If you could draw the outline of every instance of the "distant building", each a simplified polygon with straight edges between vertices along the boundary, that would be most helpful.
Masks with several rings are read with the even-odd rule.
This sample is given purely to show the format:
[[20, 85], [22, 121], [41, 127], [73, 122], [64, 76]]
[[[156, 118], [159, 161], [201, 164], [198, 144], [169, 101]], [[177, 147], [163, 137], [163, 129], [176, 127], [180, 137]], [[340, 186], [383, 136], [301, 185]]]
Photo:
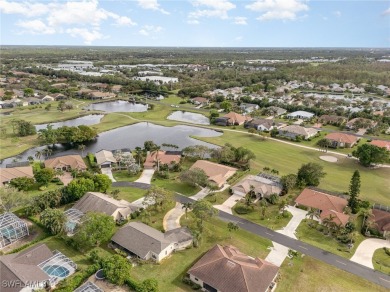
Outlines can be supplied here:
[[372, 145], [374, 145], [378, 147], [385, 148], [389, 151], [390, 151], [390, 141], [378, 140], [373, 140], [369, 143]]
[[251, 118], [234, 112], [231, 112], [223, 116], [215, 118], [214, 123], [217, 125], [224, 126], [237, 125], [241, 125], [245, 123], [247, 121], [251, 120]]
[[44, 163], [46, 168], [59, 169], [65, 171], [75, 170], [79, 170], [83, 171], [87, 169], [87, 167], [84, 161], [80, 155], [67, 155], [65, 156], [61, 156], [50, 159], [45, 160]]
[[255, 193], [258, 198], [267, 198], [274, 194], [280, 195], [283, 188], [279, 180], [274, 179], [270, 179], [263, 176], [248, 175], [240, 181], [233, 186], [231, 188], [234, 193], [245, 197], [246, 194], [250, 192], [252, 187]]
[[305, 120], [310, 119], [315, 116], [314, 115], [314, 114], [309, 112], [303, 111], [297, 111], [287, 114], [287, 117], [291, 119], [301, 119]]
[[277, 129], [280, 128], [280, 124], [276, 125], [274, 120], [270, 119], [255, 119], [245, 122], [244, 127], [247, 128], [253, 128], [259, 131], [270, 131], [275, 128]]
[[177, 151], [166, 151], [160, 150], [157, 152], [149, 152], [144, 163], [144, 168], [147, 169], [151, 169], [157, 166], [157, 161], [159, 161], [160, 166], [165, 164], [169, 166], [168, 167], [174, 163], [178, 164], [179, 163], [180, 163], [181, 156], [181, 152]]
[[116, 164], [117, 162], [112, 152], [107, 150], [102, 150], [97, 152], [96, 151], [95, 155], [97, 163], [100, 168], [111, 168], [113, 164]]

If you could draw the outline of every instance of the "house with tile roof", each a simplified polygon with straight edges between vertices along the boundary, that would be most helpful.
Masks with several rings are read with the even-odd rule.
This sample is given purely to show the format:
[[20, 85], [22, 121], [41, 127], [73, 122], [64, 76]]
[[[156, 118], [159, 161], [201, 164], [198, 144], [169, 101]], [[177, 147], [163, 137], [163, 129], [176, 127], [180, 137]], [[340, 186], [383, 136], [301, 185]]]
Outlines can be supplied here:
[[390, 234], [390, 212], [377, 209], [372, 209], [373, 218], [370, 220], [374, 223], [373, 225], [375, 229], [376, 229], [382, 234], [389, 232]]
[[180, 163], [181, 156], [181, 152], [179, 151], [166, 151], [160, 150], [157, 152], [148, 152], [147, 155], [146, 159], [144, 163], [144, 168], [148, 169], [152, 169], [157, 166], [157, 161], [159, 161], [160, 166], [165, 164], [169, 166], [176, 162], [176, 164]]
[[301, 193], [295, 200], [296, 204], [302, 206], [319, 210], [320, 219], [323, 220], [326, 218], [332, 218], [332, 221], [338, 225], [344, 226], [349, 220], [349, 215], [344, 214], [344, 210], [348, 203], [346, 199], [325, 193], [326, 192], [316, 190], [309, 188], [305, 188]]
[[114, 156], [112, 152], [107, 150], [101, 150], [95, 153], [95, 154], [97, 165], [101, 168], [111, 168], [112, 166], [113, 165], [117, 163], [117, 161]]
[[0, 168], [0, 187], [4, 185], [9, 183], [11, 180], [16, 178], [23, 177], [34, 178], [33, 170], [31, 166], [25, 166], [21, 167], [3, 168]]
[[304, 111], [297, 111], [287, 114], [287, 118], [294, 119], [301, 119], [305, 120], [310, 119], [315, 116], [314, 115], [314, 114], [310, 112]]
[[170, 255], [174, 250], [182, 249], [192, 244], [192, 233], [186, 228], [180, 228], [169, 231], [167, 233], [163, 233], [141, 222], [131, 222], [118, 230], [112, 238], [111, 241], [114, 247], [117, 247], [129, 254], [137, 257], [143, 260], [149, 260], [151, 259], [159, 262]]
[[279, 129], [279, 136], [280, 136], [291, 139], [295, 139], [299, 136], [306, 140], [310, 138], [316, 136], [319, 131], [313, 128], [307, 128], [297, 125], [290, 125]]
[[329, 141], [331, 146], [329, 147], [338, 148], [352, 148], [358, 141], [359, 140], [357, 136], [352, 135], [343, 133], [339, 133], [335, 132], [333, 133], [329, 133], [329, 134], [325, 136], [325, 139]]
[[244, 197], [250, 191], [252, 186], [253, 187], [257, 197], [262, 198], [268, 198], [273, 194], [277, 194], [277, 195], [281, 194], [283, 188], [280, 181], [272, 180], [262, 176], [248, 175], [233, 186], [231, 188], [234, 194], [240, 195]]
[[229, 113], [221, 117], [216, 118], [214, 122], [215, 122], [216, 125], [226, 126], [235, 125], [241, 125], [245, 123], [247, 121], [251, 120], [251, 118], [247, 116], [244, 116], [240, 114], [233, 112], [229, 112]]
[[235, 168], [219, 164], [205, 160], [197, 160], [190, 168], [190, 170], [196, 169], [200, 169], [204, 171], [208, 177], [209, 181], [214, 184], [218, 187], [220, 188], [221, 187], [226, 183], [228, 179], [236, 173], [237, 169]]
[[87, 169], [87, 167], [84, 161], [80, 155], [68, 155], [64, 156], [61, 156], [45, 160], [44, 163], [46, 168], [59, 169], [65, 171], [74, 170], [78, 170], [83, 171]]
[[205, 291], [220, 292], [250, 292], [254, 291], [259, 292], [272, 291], [275, 287], [279, 268], [273, 264], [259, 258], [253, 258], [241, 252], [234, 246], [222, 246], [217, 244], [205, 254], [189, 269], [188, 274], [191, 280], [195, 283], [199, 284]]
[[369, 143], [372, 145], [374, 145], [378, 147], [385, 148], [389, 151], [390, 151], [390, 141], [378, 140], [373, 140]]

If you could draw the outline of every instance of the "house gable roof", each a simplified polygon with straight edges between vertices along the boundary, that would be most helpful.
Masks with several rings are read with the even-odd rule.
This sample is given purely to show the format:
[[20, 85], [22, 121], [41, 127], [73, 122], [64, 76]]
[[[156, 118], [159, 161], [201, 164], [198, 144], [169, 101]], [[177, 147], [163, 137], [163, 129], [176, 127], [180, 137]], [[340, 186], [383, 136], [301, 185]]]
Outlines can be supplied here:
[[227, 166], [215, 163], [205, 160], [198, 160], [189, 168], [192, 170], [196, 168], [203, 170], [205, 172], [209, 179], [215, 182], [219, 185], [224, 182], [237, 171], [237, 169], [232, 167]]
[[390, 151], [390, 141], [378, 140], [373, 140], [369, 143], [378, 147], [382, 147], [385, 148]]
[[112, 238], [111, 240], [115, 243], [121, 246], [131, 252], [135, 254], [141, 258], [145, 258], [150, 251], [156, 254], [159, 254], [173, 242], [165, 237], [164, 233], [161, 232], [143, 223], [139, 222], [131, 222], [118, 230]]
[[352, 144], [356, 143], [358, 139], [356, 136], [343, 133], [339, 133], [335, 132], [334, 133], [330, 133], [324, 137], [327, 139], [333, 141], [344, 143]]
[[111, 162], [115, 163], [117, 162], [111, 151], [103, 150], [100, 151], [95, 153], [96, 160], [99, 165], [107, 162]]
[[87, 167], [85, 163], [80, 155], [67, 155], [65, 156], [61, 156], [46, 160], [44, 162], [46, 168], [55, 168], [67, 166], [71, 167], [73, 169], [87, 169]]
[[206, 253], [188, 272], [190, 274], [198, 278], [220, 291], [250, 292], [251, 291], [266, 291], [278, 273], [278, 267], [270, 263], [258, 258], [252, 258], [242, 253], [236, 248], [232, 246], [226, 246], [216, 245]]
[[14, 178], [23, 177], [33, 178], [34, 177], [33, 172], [33, 170], [31, 166], [26, 166], [22, 167], [4, 168], [0, 168], [0, 183], [3, 184], [4, 182], [8, 182]]

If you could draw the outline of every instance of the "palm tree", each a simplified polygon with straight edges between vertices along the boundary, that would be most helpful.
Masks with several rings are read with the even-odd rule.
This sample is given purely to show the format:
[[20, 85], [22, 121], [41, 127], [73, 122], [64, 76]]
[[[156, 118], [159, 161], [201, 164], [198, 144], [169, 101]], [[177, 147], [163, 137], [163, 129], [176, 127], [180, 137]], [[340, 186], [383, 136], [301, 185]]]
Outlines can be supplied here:
[[314, 208], [310, 208], [306, 215], [306, 218], [307, 216], [310, 220], [314, 220], [314, 218], [320, 219], [318, 209]]
[[332, 214], [330, 214], [329, 217], [325, 217], [322, 221], [322, 224], [326, 227], [330, 229], [331, 229], [331, 226], [333, 222], [333, 219], [336, 217]]
[[190, 210], [192, 208], [192, 204], [191, 202], [187, 202], [182, 204], [182, 209], [186, 210], [185, 211], [185, 216], [187, 220], [187, 214], [189, 209]]
[[53, 153], [52, 149], [48, 148], [46, 148], [42, 150], [42, 155], [43, 153], [46, 159], [52, 154], [52, 151]]
[[251, 206], [254, 198], [256, 194], [255, 189], [256, 188], [252, 185], [250, 185], [250, 189], [248, 193], [246, 195], [244, 199], [245, 199], [245, 204], [247, 207]]
[[64, 175], [64, 171], [61, 169], [56, 169], [55, 171], [55, 175], [58, 176], [56, 177]]
[[77, 148], [81, 151], [81, 155], [83, 158], [84, 154], [84, 150], [86, 149], [86, 145], [82, 144], [81, 144], [77, 146], [79, 147]]
[[[228, 229], [230, 233], [234, 232], [232, 231], [236, 231], [240, 228], [239, 227], [237, 223], [229, 222], [227, 226]], [[230, 234], [230, 238], [232, 238], [232, 237]]]
[[152, 149], [151, 155], [155, 154], [156, 158], [157, 166], [157, 170], [159, 173], [160, 169], [160, 166], [159, 153], [161, 149], [161, 146], [155, 145], [154, 146]]
[[37, 150], [35, 154], [35, 157], [41, 161], [41, 159], [40, 159], [43, 153], [41, 152], [43, 151]]
[[138, 160], [138, 165], [140, 168], [141, 161], [143, 158], [143, 152], [141, 147], [136, 147], [135, 150], [135, 156], [134, 158]]

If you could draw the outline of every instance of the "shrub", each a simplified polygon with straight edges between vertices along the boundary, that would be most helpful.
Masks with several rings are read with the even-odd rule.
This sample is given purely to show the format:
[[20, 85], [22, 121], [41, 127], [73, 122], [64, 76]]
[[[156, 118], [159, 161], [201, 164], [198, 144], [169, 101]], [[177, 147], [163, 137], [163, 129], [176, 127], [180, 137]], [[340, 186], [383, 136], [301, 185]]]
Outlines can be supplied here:
[[168, 179], [169, 177], [169, 173], [166, 171], [158, 171], [160, 172], [156, 172], [156, 176], [159, 178], [164, 179]]
[[384, 250], [387, 255], [390, 256], [390, 248], [383, 247]]
[[245, 206], [241, 205], [237, 205], [234, 209], [236, 213], [241, 215], [250, 213], [252, 210], [249, 208]]

